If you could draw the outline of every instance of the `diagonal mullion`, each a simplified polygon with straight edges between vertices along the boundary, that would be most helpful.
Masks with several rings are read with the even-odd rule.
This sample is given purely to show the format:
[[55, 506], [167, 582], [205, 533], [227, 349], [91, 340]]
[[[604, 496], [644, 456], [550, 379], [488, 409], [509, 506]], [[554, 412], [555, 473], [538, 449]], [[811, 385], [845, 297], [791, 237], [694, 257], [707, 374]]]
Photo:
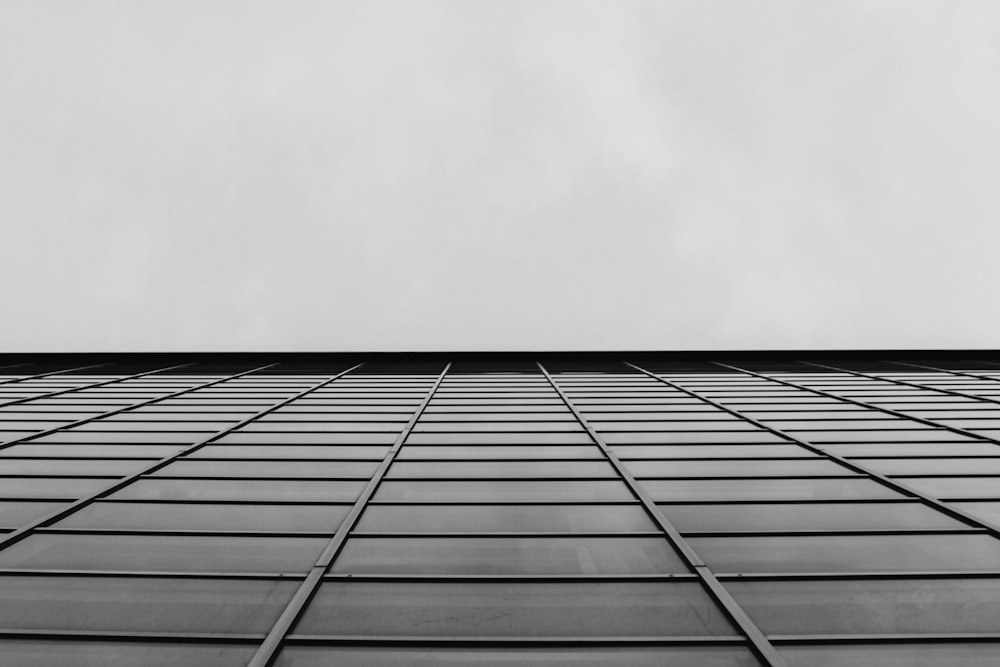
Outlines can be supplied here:
[[[939, 499], [919, 491], [908, 485], [832, 452], [821, 446], [758, 420], [740, 411], [662, 377], [629, 362], [624, 362], [629, 366], [669, 386], [737, 417], [762, 429], [792, 442], [873, 480], [906, 496], [910, 496], [939, 511], [972, 526], [983, 529], [995, 537], [1000, 537], [1000, 527], [947, 504]], [[744, 374], [769, 379], [749, 371], [716, 362], [710, 362]]]
[[360, 518], [406, 439], [441, 385], [452, 364], [448, 362], [422, 401], [411, 416], [341, 524], [273, 626], [247, 667], [266, 667], [272, 664], [286, 637], [301, 615], [321, 584], [323, 576], [341, 551], [349, 535]]
[[[1000, 399], [985, 397], [959, 390], [929, 386], [910, 381], [884, 377], [878, 375], [849, 370], [814, 362], [798, 361], [799, 364], [812, 366], [874, 380], [950, 395], [994, 403], [1000, 403]], [[980, 379], [1000, 381], [1000, 378], [993, 378], [956, 371], [941, 369], [901, 362], [895, 362], [889, 361], [888, 363], [927, 369], [957, 375], [964, 375]]]
[[[825, 390], [811, 387], [787, 380], [772, 377], [720, 362], [710, 363], [766, 380], [831, 398], [895, 416], [899, 418], [915, 421], [931, 427], [944, 429], [957, 434], [989, 442], [993, 444], [1000, 444], [1000, 439], [960, 427], [943, 424], [931, 419], [918, 416], [858, 399], [844, 396]], [[931, 387], [926, 387], [902, 381], [897, 381], [817, 363], [802, 361], [798, 363], [874, 380], [883, 381], [912, 386], [924, 390], [968, 396], [973, 396], [949, 390], [941, 390]]]
[[73, 392], [87, 390], [120, 382], [123, 382], [158, 373], [162, 373], [192, 364], [188, 363], [168, 367], [126, 376], [117, 377], [113, 379], [100, 381], [84, 385], [56, 390], [48, 393], [25, 397], [0, 404], [0, 407], [5, 408], [12, 406], [31, 402], [36, 400], [45, 399]]
[[[0, 381], [0, 385], [4, 385], [16, 383], [28, 380], [36, 379], [79, 371], [109, 365], [107, 362], [102, 364], [95, 364], [53, 371], [37, 374], [8, 379]], [[16, 364], [14, 366], [24, 365], [22, 364]], [[6, 405], [10, 403], [0, 404], [1, 405]]]
[[[941, 368], [909, 362], [905, 362], [888, 360], [883, 360], [884, 363], [909, 367], [954, 375], [995, 382], [1000, 382], [1000, 377], [979, 374], [966, 371], [961, 371]], [[955, 390], [944, 390], [932, 387], [928, 387], [923, 385], [916, 385], [926, 389], [931, 389], [937, 391], [946, 391], [960, 395], [967, 396]], [[988, 398], [971, 395], [967, 395], [968, 396], [995, 403], [1000, 403], [1000, 399]], [[879, 378], [889, 381], [892, 381], [888, 378]]]
[[628, 470], [599, 434], [588, 421], [540, 362], [535, 362], [539, 369], [567, 407], [602, 452], [632, 494], [640, 501], [648, 515], [653, 519], [671, 545], [688, 564], [706, 589], [736, 626], [747, 638], [751, 647], [758, 658], [771, 667], [784, 667], [786, 663], [762, 632], [727, 590], [721, 584], [715, 574], [663, 513], [645, 489]]
[[[276, 403], [199, 441], [158, 460], [141, 470], [119, 479], [97, 492], [73, 502], [63, 508], [23, 526], [0, 538], [0, 550], [5, 548], [25, 538], [39, 528], [48, 526], [108, 495], [120, 490], [141, 478], [206, 445], [301, 397], [314, 391], [357, 368], [363, 364], [358, 364], [338, 374]], [[170, 394], [172, 396], [187, 393], [234, 379], [270, 368], [277, 364], [268, 364]], [[149, 402], [167, 398], [166, 396]]]
[[[74, 421], [58, 425], [51, 428], [21, 436], [12, 440], [0, 443], [0, 449], [4, 449], [14, 445], [94, 421], [98, 420], [147, 405], [214, 384], [237, 377], [245, 373], [216, 380], [194, 387], [184, 389], [161, 396], [142, 400], [138, 402], [93, 415]], [[165, 372], [191, 365], [191, 363], [185, 363], [123, 377], [114, 381], [122, 381]]]

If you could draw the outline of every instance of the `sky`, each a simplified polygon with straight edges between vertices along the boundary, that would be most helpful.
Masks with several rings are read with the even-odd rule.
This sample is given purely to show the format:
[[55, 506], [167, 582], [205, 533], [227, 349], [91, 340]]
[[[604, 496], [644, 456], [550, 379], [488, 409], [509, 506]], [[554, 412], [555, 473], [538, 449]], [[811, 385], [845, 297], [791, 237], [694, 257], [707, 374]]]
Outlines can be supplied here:
[[0, 6], [0, 343], [1, 351], [663, 350], [1000, 347], [1000, 3], [988, 0], [691, 1], [487, 0], [414, 1], [248, 0], [6, 0]]

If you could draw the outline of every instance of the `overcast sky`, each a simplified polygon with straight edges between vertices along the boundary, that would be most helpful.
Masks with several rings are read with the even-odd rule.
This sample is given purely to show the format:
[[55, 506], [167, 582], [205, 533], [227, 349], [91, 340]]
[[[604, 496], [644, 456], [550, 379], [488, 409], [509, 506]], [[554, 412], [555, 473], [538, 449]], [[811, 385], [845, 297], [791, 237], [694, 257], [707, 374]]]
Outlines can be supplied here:
[[4, 0], [0, 13], [0, 351], [220, 350], [645, 349], [1000, 347], [1000, 3], [988, 0], [732, 1], [279, 1], [219, 0], [135, 2]]

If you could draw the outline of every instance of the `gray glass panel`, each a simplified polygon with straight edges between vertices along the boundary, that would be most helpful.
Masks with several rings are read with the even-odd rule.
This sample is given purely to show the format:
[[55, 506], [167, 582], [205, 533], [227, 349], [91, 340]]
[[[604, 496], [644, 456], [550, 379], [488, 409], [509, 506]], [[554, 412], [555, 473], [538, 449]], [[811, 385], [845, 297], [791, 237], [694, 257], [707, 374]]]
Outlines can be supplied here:
[[696, 432], [649, 432], [627, 433], [603, 433], [602, 436], [608, 444], [634, 444], [639, 443], [662, 444], [728, 443], [752, 443], [763, 442], [774, 443], [787, 441], [766, 431]]
[[759, 531], [802, 530], [863, 530], [936, 529], [961, 529], [969, 526], [920, 503], [808, 503], [798, 504], [782, 503], [778, 504], [682, 505], [661, 505], [660, 509], [674, 525], [683, 531]]
[[200, 530], [223, 531], [335, 531], [349, 511], [349, 505], [266, 505], [135, 503], [104, 503], [98, 502], [79, 510], [59, 522], [56, 526], [63, 528], [138, 530]]
[[1000, 571], [1000, 541], [986, 535], [931, 535], [851, 535], [780, 537], [691, 537], [688, 542], [716, 572], [730, 573], [779, 572], [880, 572], [939, 571]]
[[907, 634], [930, 633], [1000, 633], [1000, 579], [913, 579], [905, 580], [881, 579], [877, 580], [789, 581], [726, 581], [725, 586], [763, 631], [770, 634]]
[[948, 503], [953, 507], [968, 513], [974, 516], [995, 524], [1000, 522], [1000, 502], [970, 502], [963, 501]]
[[15, 639], [5, 638], [0, 640], [0, 663], [22, 667], [179, 667], [244, 667], [254, 655], [256, 647], [236, 644], [187, 644], [160, 642], [145, 643], [116, 641], [75, 641], [44, 639]]
[[195, 432], [142, 432], [138, 431], [120, 432], [76, 431], [72, 430], [58, 432], [37, 438], [32, 442], [41, 443], [130, 443], [162, 443], [193, 444], [213, 435], [215, 431]]
[[10, 629], [84, 630], [103, 631], [223, 633], [256, 633], [267, 632], [297, 588], [298, 582], [293, 581], [116, 577], [76, 577], [0, 576], [0, 627]]
[[392, 445], [398, 436], [397, 432], [387, 433], [258, 433], [243, 432], [226, 435], [213, 442], [220, 444], [303, 444], [322, 445], [345, 444], [370, 445]]
[[381, 460], [389, 450], [388, 446], [312, 445], [216, 445], [212, 444], [199, 449], [186, 457], [190, 459], [212, 458], [227, 459], [324, 459], [336, 460], [353, 459], [368, 459]]
[[837, 442], [906, 442], [929, 441], [957, 441], [968, 440], [966, 436], [952, 433], [944, 429], [934, 429], [928, 428], [921, 430], [867, 431], [788, 431], [793, 435], [807, 441], [816, 443]]
[[778, 476], [835, 476], [854, 475], [853, 471], [830, 460], [816, 458], [797, 460], [768, 460], [752, 461], [740, 460], [698, 461], [670, 460], [632, 460], [624, 462], [627, 468], [635, 477], [755, 477]]
[[387, 481], [381, 484], [374, 497], [375, 501], [424, 501], [428, 502], [493, 501], [600, 501], [604, 500], [627, 501], [635, 500], [624, 484], [618, 481], [505, 481]]
[[945, 498], [1000, 498], [1000, 476], [990, 477], [967, 477], [952, 477], [898, 478], [899, 481], [919, 491], [932, 497]]
[[782, 646], [778, 651], [791, 667], [857, 667], [863, 665], [867, 667], [995, 667], [1000, 650], [1000, 643], [968, 643], [930, 644], [921, 642], [917, 644], [852, 645], [802, 646]]
[[641, 484], [656, 501], [689, 500], [818, 500], [897, 498], [902, 496], [889, 488], [865, 478], [847, 479], [730, 479], [713, 480], [642, 480]]
[[506, 444], [591, 444], [592, 440], [586, 432], [577, 433], [413, 433], [405, 441], [410, 444]]
[[663, 538], [596, 538], [574, 537], [540, 538], [351, 538], [334, 564], [333, 571], [339, 573], [475, 574], [630, 574], [687, 572], [686, 567]]
[[18, 459], [0, 458], [0, 475], [41, 475], [124, 476], [150, 466], [150, 460], [99, 460], [77, 459]]
[[459, 459], [537, 459], [545, 458], [560, 459], [605, 459], [604, 455], [596, 445], [579, 446], [569, 445], [545, 446], [518, 446], [514, 445], [498, 446], [483, 445], [470, 447], [456, 446], [425, 446], [407, 445], [401, 448], [396, 458], [400, 460], [436, 460]]
[[138, 480], [109, 497], [117, 499], [151, 500], [155, 499], [178, 500], [293, 501], [348, 502], [356, 500], [367, 482], [357, 481], [279, 481], [244, 479], [240, 480], [158, 479], [152, 478]]
[[369, 667], [383, 666], [436, 667], [443, 664], [480, 665], [591, 665], [633, 667], [759, 667], [759, 663], [745, 648], [729, 647], [629, 647], [541, 648], [536, 649], [508, 648], [501, 650], [494, 648], [428, 648], [418, 647], [396, 648], [312, 646], [289, 646], [284, 648], [275, 663], [275, 667], [328, 667], [335, 664]]
[[829, 443], [823, 445], [823, 449], [835, 455], [851, 457], [863, 456], [868, 457], [923, 456], [964, 456], [995, 455], [998, 447], [992, 443], [968, 440], [963, 442], [891, 443], [865, 443], [847, 444]]
[[924, 474], [939, 475], [957, 475], [1000, 474], [1000, 458], [947, 458], [925, 459], [868, 459], [864, 461], [865, 467], [888, 475], [920, 475]]
[[0, 528], [15, 528], [52, 513], [58, 509], [66, 506], [67, 503], [47, 502], [0, 501]]
[[0, 449], [0, 461], [7, 457], [30, 457], [49, 458], [72, 457], [127, 457], [151, 459], [160, 459], [183, 449], [184, 445], [162, 445], [138, 444], [100, 445], [76, 444], [54, 445], [36, 444], [29, 442], [4, 449]]
[[329, 582], [323, 584], [295, 629], [295, 634], [322, 635], [458, 636], [684, 636], [736, 634], [731, 625], [698, 583], [497, 582], [493, 583]]
[[295, 462], [273, 461], [208, 461], [178, 460], [157, 471], [154, 475], [169, 477], [197, 477], [206, 476], [262, 478], [275, 477], [351, 478], [360, 479], [369, 479], [379, 464], [378, 462], [350, 461], [311, 461]]
[[493, 432], [579, 432], [583, 430], [579, 423], [575, 421], [564, 421], [546, 422], [542, 421], [520, 422], [478, 422], [466, 421], [459, 423], [455, 423], [440, 421], [420, 422], [414, 427], [414, 433]]
[[0, 478], [0, 497], [17, 498], [58, 498], [75, 499], [92, 494], [107, 487], [114, 482], [114, 479], [100, 478]]
[[615, 445], [611, 448], [621, 459], [686, 459], [709, 458], [749, 458], [792, 457], [815, 458], [816, 454], [805, 448], [795, 444], [781, 445], [758, 444], [722, 445], [701, 444], [703, 445]]
[[657, 527], [639, 505], [494, 505], [438, 506], [371, 505], [365, 510], [357, 530], [364, 532], [604, 532], [655, 531]]
[[592, 477], [618, 477], [611, 465], [605, 461], [562, 461], [459, 462], [445, 461], [423, 462], [398, 462], [389, 467], [387, 478], [430, 478], [551, 477], [555, 478]]
[[237, 572], [302, 573], [310, 568], [329, 539], [323, 538], [299, 538], [131, 535], [85, 534], [46, 534], [32, 535], [0, 552], [0, 568], [73, 570], [193, 572]]

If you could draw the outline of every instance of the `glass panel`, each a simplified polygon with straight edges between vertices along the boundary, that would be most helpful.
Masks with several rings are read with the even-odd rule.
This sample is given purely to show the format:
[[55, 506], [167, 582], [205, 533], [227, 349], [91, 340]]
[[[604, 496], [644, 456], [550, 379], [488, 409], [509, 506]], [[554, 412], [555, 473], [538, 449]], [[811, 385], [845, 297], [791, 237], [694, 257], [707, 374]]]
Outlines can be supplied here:
[[996, 444], [969, 440], [964, 442], [926, 443], [884, 443], [826, 444], [822, 448], [836, 455], [852, 457], [857, 456], [967, 456], [990, 455], [997, 454]]
[[348, 461], [312, 461], [294, 462], [272, 461], [205, 461], [179, 460], [153, 473], [155, 476], [174, 477], [256, 477], [271, 478], [286, 477], [341, 478], [369, 479], [379, 464], [378, 462]]
[[77, 459], [16, 459], [2, 458], [0, 462], [0, 474], [7, 475], [88, 475], [117, 477], [126, 475], [148, 467], [150, 460], [99, 460]]
[[869, 469], [889, 475], [920, 475], [924, 474], [939, 475], [967, 475], [1000, 474], [1000, 458], [954, 458], [912, 459], [898, 458], [896, 459], [867, 459], [862, 463]]
[[36, 444], [32, 442], [17, 445], [4, 449], [0, 449], [0, 457], [50, 457], [54, 458], [65, 457], [132, 457], [150, 459], [160, 459], [183, 449], [183, 445], [160, 445], [138, 444], [108, 445], [70, 444], [62, 445], [52, 445]]
[[988, 477], [965, 477], [898, 478], [899, 481], [931, 497], [944, 498], [1000, 498], [1000, 476]]
[[968, 643], [930, 644], [921, 642], [916, 644], [805, 646], [782, 646], [779, 653], [787, 660], [789, 667], [857, 667], [861, 665], [868, 667], [995, 667], [1000, 649], [999, 643]]
[[732, 573], [779, 572], [828, 572], [995, 571], [1000, 569], [1000, 540], [984, 535], [952, 534], [932, 535], [857, 535], [778, 537], [690, 537], [688, 542], [716, 572]]
[[366, 483], [358, 481], [314, 481], [228, 480], [160, 479], [139, 479], [109, 497], [116, 499], [152, 500], [157, 499], [182, 501], [189, 500], [280, 501], [352, 502], [360, 495]]
[[17, 528], [36, 519], [49, 515], [58, 509], [66, 506], [66, 503], [52, 502], [34, 502], [0, 501], [0, 528]]
[[365, 510], [357, 530], [363, 532], [604, 532], [654, 531], [658, 529], [639, 505], [495, 505], [439, 506], [371, 505]]
[[49, 443], [54, 444], [73, 443], [172, 443], [189, 445], [202, 440], [212, 435], [213, 431], [199, 432], [116, 432], [74, 431], [60, 431], [47, 436], [43, 436], [33, 441], [37, 443]]
[[929, 633], [995, 633], [1000, 612], [1000, 579], [950, 579], [886, 579], [815, 581], [726, 581], [725, 586], [764, 632], [770, 634], [906, 634]]
[[611, 448], [621, 459], [690, 459], [713, 458], [741, 458], [800, 457], [809, 458], [816, 457], [816, 454], [800, 446], [792, 444], [786, 445], [749, 444], [737, 445], [717, 445], [703, 444], [701, 445], [616, 445]]
[[495, 582], [491, 583], [329, 582], [324, 583], [293, 632], [311, 635], [466, 636], [684, 636], [737, 634], [698, 583]]
[[691, 500], [768, 500], [855, 499], [897, 498], [902, 497], [890, 489], [868, 479], [859, 477], [840, 479], [741, 479], [701, 480], [644, 480], [640, 483], [656, 501]]
[[390, 448], [383, 446], [360, 446], [338, 445], [333, 446], [297, 445], [208, 445], [188, 455], [189, 459], [213, 458], [226, 459], [350, 459], [361, 459], [382, 460]]
[[400, 648], [329, 646], [288, 646], [281, 652], [274, 667], [328, 667], [335, 664], [347, 664], [359, 667], [393, 666], [422, 667], [436, 667], [443, 664], [512, 665], [613, 665], [625, 667], [760, 667], [757, 661], [745, 648], [731, 647], [692, 647], [688, 646], [553, 648], [505, 648], [501, 651], [494, 648], [436, 648], [412, 647]]
[[93, 494], [109, 486], [115, 480], [104, 478], [36, 478], [0, 478], [0, 497], [15, 498], [58, 498], [75, 499]]
[[410, 444], [457, 444], [461, 445], [466, 444], [593, 444], [590, 436], [585, 432], [577, 433], [412, 433], [405, 441]]
[[58, 523], [58, 528], [157, 530], [267, 531], [335, 531], [350, 510], [349, 505], [265, 505], [137, 503], [120, 503], [98, 502], [77, 511]]
[[988, 522], [1000, 523], [1000, 502], [954, 502], [949, 504], [955, 508], [963, 511]]
[[302, 573], [309, 569], [329, 540], [325, 538], [272, 538], [248, 537], [71, 534], [42, 533], [32, 535], [0, 552], [0, 568], [75, 570], [195, 572], [245, 572]]
[[342, 573], [470, 574], [630, 574], [687, 572], [685, 566], [663, 538], [605, 538], [559, 537], [548, 538], [351, 538], [335, 563], [332, 572]]
[[333, 445], [340, 444], [369, 445], [392, 445], [398, 436], [397, 432], [389, 433], [252, 433], [245, 432], [230, 434], [216, 440], [215, 444], [272, 444], [276, 445], [291, 444]]
[[585, 477], [608, 477], [617, 478], [615, 471], [607, 461], [577, 461], [564, 460], [558, 461], [462, 462], [398, 462], [389, 467], [387, 478], [466, 478], [539, 477], [562, 478]]
[[691, 431], [687, 432], [655, 432], [633, 433], [606, 433], [601, 435], [608, 444], [628, 444], [639, 443], [662, 444], [726, 443], [788, 442], [782, 438], [765, 431], [699, 432]]
[[624, 484], [618, 481], [480, 481], [387, 481], [381, 484], [373, 499], [377, 501], [452, 502], [471, 501], [514, 501], [527, 502], [551, 500], [560, 501], [630, 501], [635, 499]]
[[683, 531], [767, 531], [795, 530], [876, 530], [923, 529], [965, 529], [967, 525], [929, 507], [918, 503], [805, 503], [801, 504], [782, 503], [778, 504], [682, 505], [661, 505], [660, 509], [677, 528]]
[[636, 477], [739, 477], [786, 476], [842, 476], [855, 474], [847, 468], [827, 459], [813, 458], [815, 459], [769, 460], [754, 461], [738, 460], [700, 461], [666, 460], [626, 461], [625, 466]]
[[563, 445], [551, 446], [492, 446], [484, 445], [471, 447], [455, 446], [423, 446], [407, 445], [402, 447], [397, 456], [397, 460], [431, 460], [464, 459], [597, 459], [605, 460], [604, 454], [594, 445], [584, 446]]
[[181, 579], [177, 578], [0, 576], [0, 627], [11, 629], [224, 633], [266, 633], [298, 587], [298, 582], [242, 579]]
[[235, 644], [187, 644], [160, 642], [145, 643], [118, 641], [76, 641], [45, 639], [5, 639], [0, 639], [0, 663], [23, 667], [135, 667], [139, 665], [146, 667], [243, 667], [251, 660], [257, 647]]

